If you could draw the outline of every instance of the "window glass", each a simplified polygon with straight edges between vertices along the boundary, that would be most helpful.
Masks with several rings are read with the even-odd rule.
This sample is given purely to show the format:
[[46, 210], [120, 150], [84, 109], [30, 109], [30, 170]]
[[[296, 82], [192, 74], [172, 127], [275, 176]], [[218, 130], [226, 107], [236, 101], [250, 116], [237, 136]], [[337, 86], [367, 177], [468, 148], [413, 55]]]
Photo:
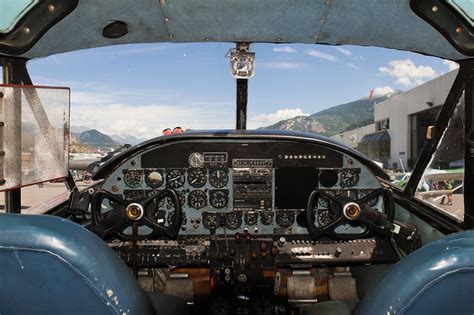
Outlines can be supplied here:
[[0, 33], [5, 33], [9, 32], [24, 15], [35, 5], [40, 1], [38, 0], [4, 0], [0, 2]]
[[450, 121], [447, 129], [444, 133], [440, 142], [421, 180], [416, 192], [415, 196], [419, 199], [433, 206], [440, 211], [459, 221], [463, 221], [464, 217], [464, 202], [463, 191], [464, 169], [464, 97], [461, 97], [454, 114]]

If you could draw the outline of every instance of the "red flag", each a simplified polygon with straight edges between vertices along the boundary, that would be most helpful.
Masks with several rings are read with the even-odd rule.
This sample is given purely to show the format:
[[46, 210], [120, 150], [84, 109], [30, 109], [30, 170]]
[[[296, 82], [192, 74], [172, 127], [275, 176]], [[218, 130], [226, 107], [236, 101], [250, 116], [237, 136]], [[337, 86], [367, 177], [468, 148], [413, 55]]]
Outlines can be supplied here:
[[370, 91], [368, 100], [369, 98], [369, 100], [373, 99], [374, 95], [374, 90], [373, 89], [371, 90]]

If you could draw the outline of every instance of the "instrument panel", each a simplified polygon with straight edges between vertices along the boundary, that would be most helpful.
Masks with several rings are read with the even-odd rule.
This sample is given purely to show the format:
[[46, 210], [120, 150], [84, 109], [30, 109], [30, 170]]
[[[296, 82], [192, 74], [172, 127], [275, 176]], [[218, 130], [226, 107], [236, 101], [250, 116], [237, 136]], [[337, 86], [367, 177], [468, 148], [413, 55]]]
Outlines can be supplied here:
[[[307, 234], [303, 212], [306, 208], [308, 197], [313, 190], [320, 190], [332, 195], [345, 195], [358, 200], [381, 185], [373, 173], [353, 157], [322, 145], [292, 141], [234, 140], [220, 140], [196, 141], [188, 140], [175, 143], [171, 143], [148, 149], [133, 156], [117, 167], [106, 179], [101, 188], [128, 200], [137, 200], [153, 194], [168, 187], [177, 190], [184, 214], [180, 235], [222, 235], [238, 233], [249, 233], [257, 235], [296, 235]], [[163, 200], [155, 205], [156, 219], [163, 224], [169, 224], [173, 219], [173, 204], [171, 200]], [[330, 202], [320, 198], [317, 208], [316, 223], [322, 226], [331, 221]], [[347, 225], [338, 227], [338, 233], [356, 233], [360, 227]], [[369, 204], [381, 210], [382, 202], [376, 196]]]

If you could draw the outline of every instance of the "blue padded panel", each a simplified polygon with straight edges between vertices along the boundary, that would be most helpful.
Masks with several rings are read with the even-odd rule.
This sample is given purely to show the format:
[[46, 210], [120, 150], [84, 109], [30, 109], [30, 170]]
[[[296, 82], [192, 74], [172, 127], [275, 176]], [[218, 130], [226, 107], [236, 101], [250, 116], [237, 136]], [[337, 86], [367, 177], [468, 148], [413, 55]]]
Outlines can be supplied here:
[[42, 215], [26, 215], [0, 214], [0, 314], [109, 314], [155, 314], [147, 297], [127, 267], [101, 239], [73, 222], [58, 217]]
[[474, 294], [474, 231], [468, 231], [449, 236], [429, 244], [408, 255], [389, 270], [376, 286], [370, 290], [358, 305], [355, 314], [365, 315], [380, 314], [474, 314], [474, 308], [473, 298]]
[[[463, 59], [467, 57], [457, 51], [444, 37], [411, 11], [408, 0], [332, 0], [328, 7], [325, 0], [150, 0], [132, 1], [128, 0], [80, 0], [76, 9], [46, 33], [32, 49], [22, 56], [29, 58], [42, 57], [62, 52], [120, 44], [163, 42], [231, 42], [240, 41], [282, 43], [307, 43], [367, 45], [414, 51], [450, 59]], [[129, 26], [129, 34], [116, 40], [102, 37], [102, 30], [105, 25], [116, 20], [125, 21]]]

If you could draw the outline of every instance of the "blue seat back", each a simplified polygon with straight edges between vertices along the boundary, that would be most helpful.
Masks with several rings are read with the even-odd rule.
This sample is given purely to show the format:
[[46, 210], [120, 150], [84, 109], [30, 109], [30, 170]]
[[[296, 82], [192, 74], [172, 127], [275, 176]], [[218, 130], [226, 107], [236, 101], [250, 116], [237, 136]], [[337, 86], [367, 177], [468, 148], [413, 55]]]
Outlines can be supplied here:
[[154, 314], [153, 309], [143, 290], [139, 286], [129, 269], [101, 239], [73, 222], [58, 217], [42, 215], [28, 215], [0, 214], [0, 314], [147, 314]]
[[365, 315], [380, 314], [474, 314], [474, 231], [468, 231], [452, 235], [431, 243], [415, 251], [393, 266], [376, 285], [369, 291], [356, 308], [355, 314]]

